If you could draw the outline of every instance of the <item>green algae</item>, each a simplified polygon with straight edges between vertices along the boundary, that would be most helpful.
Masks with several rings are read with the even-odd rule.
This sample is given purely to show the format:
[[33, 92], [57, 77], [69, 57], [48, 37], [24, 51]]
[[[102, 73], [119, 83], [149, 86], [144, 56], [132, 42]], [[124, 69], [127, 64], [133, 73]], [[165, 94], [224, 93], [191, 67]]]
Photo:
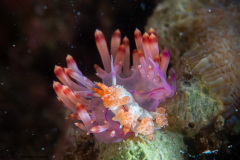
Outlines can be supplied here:
[[183, 97], [181, 101], [180, 100], [176, 108], [178, 108], [173, 111], [175, 114], [186, 122], [191, 122], [195, 123], [199, 125], [199, 129], [204, 126], [210, 123], [210, 121], [220, 113], [223, 109], [223, 105], [220, 101], [216, 99], [211, 97], [207, 92], [206, 87], [193, 79], [193, 80], [190, 81], [191, 87], [185, 84], [187, 83], [185, 82], [181, 82], [180, 85], [181, 89], [183, 93]]
[[125, 140], [116, 143], [110, 144], [108, 144], [98, 143], [100, 151], [98, 159], [101, 160], [162, 160], [169, 159], [173, 160], [176, 159], [180, 160], [183, 159], [183, 155], [179, 152], [182, 150], [186, 150], [186, 146], [184, 144], [183, 140], [183, 136], [175, 133], [173, 133], [166, 131], [163, 132], [158, 130], [154, 132], [154, 137], [153, 141], [148, 140], [146, 136], [140, 135], [137, 137], [133, 136]]
[[207, 125], [211, 124], [212, 120], [222, 112], [224, 106], [221, 101], [212, 97], [208, 92], [208, 88], [197, 78], [193, 78], [189, 80], [184, 79], [178, 81], [178, 87], [176, 95], [171, 99], [167, 100], [166, 102], [161, 104], [160, 106], [167, 106], [169, 116], [168, 120], [172, 131], [174, 126], [178, 125], [182, 129], [186, 131], [189, 136], [193, 136], [198, 133], [200, 129], [201, 129]]

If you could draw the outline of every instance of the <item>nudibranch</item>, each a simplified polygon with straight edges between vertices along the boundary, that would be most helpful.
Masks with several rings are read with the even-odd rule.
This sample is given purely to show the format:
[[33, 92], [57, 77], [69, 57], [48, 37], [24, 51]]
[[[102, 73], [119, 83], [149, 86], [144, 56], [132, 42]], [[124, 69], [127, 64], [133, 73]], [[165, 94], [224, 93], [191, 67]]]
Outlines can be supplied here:
[[153, 131], [169, 125], [166, 116], [166, 108], [158, 107], [161, 102], [165, 101], [165, 99], [173, 96], [176, 90], [176, 72], [172, 69], [172, 76], [167, 77], [167, 69], [170, 59], [170, 52], [166, 48], [159, 54], [158, 44], [155, 30], [151, 28], [148, 32], [143, 34], [136, 28], [134, 35], [137, 49], [133, 50], [132, 56], [133, 60], [133, 64], [130, 69], [130, 49], [128, 37], [124, 37], [121, 45], [121, 34], [119, 30], [114, 31], [111, 41], [111, 47], [110, 54], [103, 34], [100, 30], [96, 30], [95, 35], [95, 39], [103, 64], [104, 69], [97, 65], [94, 66], [97, 76], [102, 79], [102, 83], [97, 82], [93, 82], [82, 74], [72, 56], [68, 55], [66, 59], [68, 68], [63, 68], [59, 66], [55, 66], [54, 72], [62, 84], [58, 82], [53, 82], [53, 87], [59, 100], [69, 109], [73, 112], [67, 119], [78, 120], [74, 124], [81, 129], [93, 134], [100, 141], [106, 143], [113, 143], [124, 139], [134, 134], [136, 135], [141, 134], [146, 135], [148, 139], [153, 140]]

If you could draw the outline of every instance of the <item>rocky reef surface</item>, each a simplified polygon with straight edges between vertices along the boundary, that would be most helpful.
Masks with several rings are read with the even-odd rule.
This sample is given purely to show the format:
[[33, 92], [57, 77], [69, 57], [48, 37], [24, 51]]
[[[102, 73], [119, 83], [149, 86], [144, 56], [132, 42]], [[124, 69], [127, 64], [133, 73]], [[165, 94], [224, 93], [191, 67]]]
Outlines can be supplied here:
[[117, 143], [109, 144], [103, 144], [98, 142], [91, 137], [81, 133], [76, 133], [77, 128], [68, 128], [68, 134], [74, 140], [72, 144], [67, 146], [65, 157], [69, 159], [81, 159], [92, 157], [99, 159], [181, 159], [200, 156], [207, 156], [206, 151], [210, 153], [219, 152], [219, 154], [229, 152], [229, 149], [235, 138], [235, 143], [239, 142], [239, 123], [239, 116], [238, 107], [240, 104], [240, 84], [238, 81], [240, 74], [239, 43], [240, 45], [239, 15], [240, 11], [238, 1], [213, 1], [195, 0], [191, 1], [183, 0], [170, 0], [166, 1], [160, 1], [153, 14], [149, 19], [145, 29], [146, 31], [151, 27], [156, 29], [160, 48], [166, 47], [171, 50], [171, 67], [175, 68], [177, 73], [177, 91], [173, 98], [169, 99], [159, 105], [166, 107], [168, 112], [169, 127], [161, 131], [155, 133], [153, 141], [149, 141], [144, 136], [133, 137]]
[[[184, 159], [182, 152], [186, 152], [186, 146], [184, 143], [184, 137], [176, 133], [171, 132], [167, 131], [157, 131], [153, 133], [155, 138], [152, 142], [145, 136], [139, 135], [138, 137], [132, 136], [129, 138], [122, 141], [110, 144], [105, 144], [93, 139], [95, 138], [82, 133], [70, 127], [68, 128], [67, 134], [68, 138], [72, 139], [71, 145], [69, 145], [65, 148], [64, 146], [65, 158], [68, 159], [76, 159], [83, 160], [88, 159], [111, 160], [140, 160], [149, 159], [153, 160], [166, 159], [179, 160]], [[55, 156], [60, 155], [61, 158], [61, 153]]]
[[[238, 81], [240, 74], [240, 47], [239, 12], [240, 14], [239, 2], [235, 1], [222, 0], [196, 1], [176, 0], [178, 1], [164, 1], [157, 6], [154, 13], [147, 23], [146, 29], [150, 27], [156, 28], [157, 34], [162, 41], [161, 46], [170, 48], [172, 59], [171, 64], [177, 69], [178, 77], [178, 86], [177, 95], [171, 99], [159, 106], [169, 106], [169, 117], [171, 130], [180, 130], [186, 137], [188, 145], [189, 153], [198, 155], [207, 150], [213, 150], [222, 149], [226, 151], [230, 143], [230, 137], [239, 135], [238, 131], [239, 126], [240, 84]], [[240, 138], [236, 138], [235, 144], [238, 144]]]

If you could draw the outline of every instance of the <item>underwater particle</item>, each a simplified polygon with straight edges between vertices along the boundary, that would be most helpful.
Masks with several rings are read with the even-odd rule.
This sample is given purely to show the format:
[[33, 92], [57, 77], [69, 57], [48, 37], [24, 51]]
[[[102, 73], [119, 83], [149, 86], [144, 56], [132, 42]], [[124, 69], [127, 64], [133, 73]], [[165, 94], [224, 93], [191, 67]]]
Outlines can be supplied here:
[[141, 6], [142, 10], [145, 11], [146, 9], [146, 4], [143, 2], [142, 1]]
[[148, 33], [143, 34], [136, 28], [134, 35], [137, 49], [133, 51], [133, 65], [130, 69], [130, 50], [128, 37], [124, 37], [121, 45], [121, 34], [119, 30], [115, 31], [112, 37], [111, 44], [111, 58], [110, 56], [104, 36], [100, 30], [96, 30], [95, 35], [95, 40], [103, 63], [104, 69], [97, 65], [94, 66], [97, 76], [102, 79], [102, 83], [93, 82], [82, 74], [72, 56], [68, 55], [66, 59], [68, 67], [64, 69], [59, 66], [55, 66], [54, 72], [63, 85], [58, 82], [53, 82], [53, 87], [60, 101], [69, 109], [73, 112], [67, 119], [81, 121], [73, 123], [79, 128], [93, 134], [100, 142], [111, 143], [116, 142], [124, 139], [134, 134], [136, 135], [141, 134], [145, 135], [148, 139], [153, 140], [153, 131], [169, 125], [166, 116], [166, 109], [162, 107], [158, 108], [159, 104], [174, 95], [176, 88], [176, 74], [172, 68], [172, 78], [166, 79], [167, 68], [170, 60], [170, 53], [166, 48], [159, 54], [157, 39], [154, 33], [156, 32], [151, 28]]

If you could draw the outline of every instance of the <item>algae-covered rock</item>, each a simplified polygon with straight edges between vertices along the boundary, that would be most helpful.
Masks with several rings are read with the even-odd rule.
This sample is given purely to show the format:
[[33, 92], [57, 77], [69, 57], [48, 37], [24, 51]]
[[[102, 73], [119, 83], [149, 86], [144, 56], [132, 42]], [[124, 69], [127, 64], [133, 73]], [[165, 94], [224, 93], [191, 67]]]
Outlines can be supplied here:
[[[178, 85], [177, 86], [177, 95], [170, 100], [173, 103], [167, 103], [169, 112], [173, 119], [178, 119], [185, 124], [179, 124], [180, 127], [188, 127], [186, 124], [190, 124], [190, 128], [188, 133], [195, 134], [203, 127], [210, 124], [215, 117], [219, 114], [224, 114], [225, 117], [235, 114], [240, 103], [239, 98], [239, 69], [240, 65], [239, 48], [240, 41], [239, 36], [239, 4], [231, 5], [231, 1], [215, 1], [205, 0], [207, 1], [197, 0], [190, 1], [182, 0], [171, 0], [165, 1], [158, 4], [153, 14], [149, 19], [145, 28], [147, 29], [151, 27], [155, 28], [159, 39], [160, 47], [168, 47], [171, 51], [171, 65], [176, 69]], [[188, 80], [188, 74], [192, 74], [190, 80]]]
[[[147, 30], [151, 27], [155, 29], [157, 34], [160, 48], [166, 47], [171, 50], [171, 67], [176, 68], [177, 78], [177, 92], [175, 96], [165, 102], [160, 104], [161, 107], [166, 107], [168, 110], [169, 131], [181, 132], [185, 136], [189, 155], [200, 154], [206, 150], [215, 150], [226, 147], [230, 140], [229, 136], [231, 136], [236, 133], [239, 134], [239, 108], [240, 100], [239, 95], [240, 85], [239, 81], [240, 69], [240, 46], [240, 37], [239, 22], [240, 5], [238, 1], [224, 0], [194, 0], [190, 1], [184, 0], [167, 0], [159, 2], [153, 14], [149, 19], [145, 29]], [[232, 143], [240, 144], [234, 140]]]
[[216, 116], [222, 111], [223, 105], [220, 101], [211, 97], [208, 92], [207, 88], [206, 88], [196, 80], [193, 79], [189, 81], [179, 82], [181, 83], [179, 87], [181, 87], [182, 96], [182, 100], [179, 101], [179, 102], [175, 108], [172, 112], [179, 117], [181, 117], [184, 121], [189, 122], [193, 122], [199, 125], [203, 126], [207, 125], [209, 121], [213, 119]]
[[160, 47], [166, 47], [171, 50], [171, 63], [176, 70], [177, 74], [182, 76], [183, 66], [195, 76], [201, 76], [200, 80], [205, 83], [211, 96], [222, 101], [224, 105], [223, 112], [226, 112], [225, 117], [233, 115], [240, 104], [240, 97], [239, 93], [240, 87], [239, 79], [240, 71], [240, 44], [239, 16], [240, 10], [240, 4], [236, 2], [225, 0], [194, 0], [190, 1], [184, 0], [168, 0], [158, 4], [153, 14], [149, 19], [146, 28], [147, 29], [151, 27], [155, 28], [160, 42]]
[[186, 147], [183, 141], [183, 136], [179, 134], [166, 131], [155, 131], [154, 133], [154, 137], [153, 141], [151, 141], [145, 136], [140, 135], [137, 137], [133, 136], [123, 141], [111, 144], [108, 144], [98, 143], [100, 151], [98, 159], [101, 160], [169, 160], [179, 160], [183, 159], [183, 154], [182, 156], [181, 151], [186, 151]]
[[214, 98], [209, 95], [208, 90], [204, 85], [204, 84], [197, 80], [199, 78], [192, 78], [188, 80], [178, 80], [178, 87], [176, 95], [171, 99], [168, 100], [164, 103], [160, 104], [160, 106], [167, 106], [169, 115], [169, 123], [172, 128], [178, 127], [186, 131], [189, 136], [193, 136], [198, 133], [200, 129], [210, 124], [215, 117], [220, 114], [223, 109], [223, 105], [221, 101]]

